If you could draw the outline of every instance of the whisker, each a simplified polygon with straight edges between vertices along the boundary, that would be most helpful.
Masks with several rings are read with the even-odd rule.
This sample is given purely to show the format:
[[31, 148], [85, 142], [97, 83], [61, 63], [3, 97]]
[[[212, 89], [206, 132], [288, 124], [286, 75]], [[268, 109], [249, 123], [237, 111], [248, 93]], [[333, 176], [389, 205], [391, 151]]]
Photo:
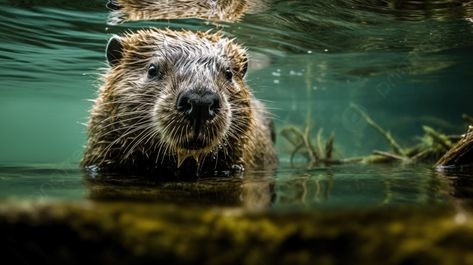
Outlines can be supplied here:
[[[136, 126], [140, 126], [149, 122], [149, 121], [143, 118], [139, 120], [137, 121], [139, 122], [133, 123], [134, 127], [131, 127], [126, 130], [129, 130], [133, 128], [136, 128]], [[121, 126], [118, 127], [112, 130], [107, 131], [106, 133], [102, 134], [101, 135], [102, 138], [113, 133], [125, 129]], [[115, 125], [120, 123], [122, 122], [116, 122], [116, 124], [112, 124], [110, 125]], [[107, 126], [105, 126], [101, 128], [104, 129], [106, 129]]]
[[[106, 148], [103, 150], [103, 154], [107, 154], [114, 145], [119, 142], [125, 137], [136, 132], [137, 131], [144, 129], [149, 124], [145, 124], [135, 128], [129, 129], [112, 142], [108, 144]], [[104, 155], [104, 157], [101, 163], [102, 163], [105, 161], [106, 157]]]

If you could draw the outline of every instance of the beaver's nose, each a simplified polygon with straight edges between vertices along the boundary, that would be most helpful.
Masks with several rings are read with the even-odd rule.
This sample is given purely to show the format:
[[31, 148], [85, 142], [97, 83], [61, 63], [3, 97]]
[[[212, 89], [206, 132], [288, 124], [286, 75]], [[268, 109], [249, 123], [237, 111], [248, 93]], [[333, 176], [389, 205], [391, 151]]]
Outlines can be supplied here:
[[190, 90], [180, 94], [177, 99], [176, 106], [177, 110], [186, 114], [189, 118], [203, 121], [210, 120], [216, 116], [220, 107], [220, 99], [217, 93], [208, 91]]

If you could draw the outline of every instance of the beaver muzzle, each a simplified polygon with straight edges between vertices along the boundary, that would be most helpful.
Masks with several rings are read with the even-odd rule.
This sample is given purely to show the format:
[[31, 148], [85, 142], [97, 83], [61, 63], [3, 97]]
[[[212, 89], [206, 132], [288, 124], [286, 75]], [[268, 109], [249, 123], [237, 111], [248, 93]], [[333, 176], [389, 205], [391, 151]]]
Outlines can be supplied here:
[[191, 124], [193, 132], [193, 144], [191, 144], [192, 149], [196, 149], [203, 144], [202, 137], [203, 139], [202, 130], [206, 124], [214, 119], [218, 113], [220, 108], [220, 98], [218, 94], [207, 90], [197, 89], [194, 89], [187, 91], [180, 94], [176, 102], [176, 110], [184, 114]]
[[176, 105], [177, 110], [184, 113], [189, 119], [198, 121], [203, 122], [213, 119], [216, 115], [220, 107], [220, 98], [218, 94], [210, 91], [204, 91], [193, 89], [180, 94], [177, 100]]

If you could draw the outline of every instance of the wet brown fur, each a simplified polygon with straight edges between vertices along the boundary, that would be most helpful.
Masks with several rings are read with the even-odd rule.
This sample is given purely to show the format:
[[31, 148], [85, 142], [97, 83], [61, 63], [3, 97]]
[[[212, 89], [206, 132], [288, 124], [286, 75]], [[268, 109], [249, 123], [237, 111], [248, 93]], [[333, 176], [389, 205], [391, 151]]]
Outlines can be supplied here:
[[[172, 174], [179, 172], [190, 174], [230, 170], [236, 166], [242, 166], [246, 169], [275, 167], [277, 161], [273, 145], [271, 120], [262, 103], [254, 98], [244, 81], [245, 66], [247, 62], [247, 55], [245, 50], [231, 40], [224, 38], [217, 33], [149, 29], [127, 34], [122, 37], [123, 50], [122, 57], [117, 64], [108, 68], [102, 78], [103, 84], [91, 112], [88, 124], [88, 140], [81, 166], [115, 171], [148, 172], [157, 171]], [[223, 107], [213, 123], [209, 123], [205, 133], [208, 146], [199, 150], [188, 152], [179, 147], [179, 141], [186, 140], [188, 125], [186, 121], [175, 109], [175, 100], [179, 92], [190, 87], [203, 85], [216, 91], [222, 97]], [[150, 81], [146, 79], [147, 68], [152, 61], [159, 61], [162, 80]], [[222, 72], [221, 65], [229, 65], [233, 74], [233, 82], [227, 82]], [[182, 157], [189, 156], [182, 165], [178, 165], [178, 154]]]

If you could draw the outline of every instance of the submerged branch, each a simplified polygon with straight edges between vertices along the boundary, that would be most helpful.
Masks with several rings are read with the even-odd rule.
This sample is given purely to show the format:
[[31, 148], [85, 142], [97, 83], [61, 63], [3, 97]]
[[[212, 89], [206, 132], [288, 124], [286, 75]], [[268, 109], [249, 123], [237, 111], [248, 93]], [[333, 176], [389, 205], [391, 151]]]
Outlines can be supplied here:
[[304, 140], [308, 153], [309, 151], [310, 160], [310, 164], [313, 165], [317, 164], [319, 159], [319, 156], [316, 151], [314, 147], [311, 142], [310, 135], [310, 129], [307, 125], [304, 136]]
[[392, 160], [397, 160], [401, 161], [405, 163], [409, 163], [413, 161], [412, 160], [404, 156], [400, 156], [395, 154], [383, 151], [376, 150], [372, 152], [375, 153], [373, 154], [379, 155], [384, 157], [394, 159]]
[[332, 159], [332, 154], [334, 147], [334, 141], [335, 137], [333, 132], [332, 132], [326, 142], [325, 149], [325, 159], [330, 160]]
[[451, 147], [452, 143], [448, 138], [447, 136], [436, 131], [432, 128], [427, 126], [423, 126], [423, 129], [426, 134], [427, 135], [431, 137], [434, 141], [442, 146], [447, 149]]
[[281, 135], [290, 143], [294, 146], [294, 148], [291, 153], [290, 156], [290, 163], [293, 164], [293, 161], [295, 156], [305, 145], [304, 136], [303, 134], [297, 127], [293, 126], [289, 126], [287, 127], [282, 129], [281, 131]]
[[402, 148], [400, 146], [395, 140], [392, 136], [390, 132], [386, 131], [373, 120], [371, 118], [367, 113], [362, 110], [356, 105], [352, 103], [351, 106], [360, 116], [362, 116], [369, 125], [380, 133], [385, 138], [395, 154], [399, 155], [404, 156], [404, 152]]
[[473, 126], [470, 125], [467, 133], [463, 135], [463, 138], [454, 145], [451, 148], [444, 156], [437, 161], [436, 166], [439, 168], [455, 166], [473, 165]]
[[322, 142], [322, 138], [323, 128], [320, 128], [318, 131], [316, 138], [317, 145], [318, 151], [319, 154], [323, 154], [324, 153], [322, 148], [323, 146]]
[[[449, 136], [437, 131], [431, 127], [423, 126], [424, 136], [420, 137], [417, 144], [407, 148], [402, 148], [396, 141], [390, 133], [379, 125], [366, 113], [356, 105], [351, 104], [351, 106], [366, 122], [383, 136], [390, 145], [392, 152], [374, 150], [372, 154], [367, 156], [337, 159], [333, 159], [334, 141], [334, 134], [332, 133], [324, 140], [323, 137], [323, 128], [320, 128], [314, 138], [315, 146], [312, 143], [310, 124], [309, 120], [302, 130], [295, 126], [291, 125], [282, 129], [281, 134], [293, 147], [290, 152], [290, 161], [292, 165], [296, 154], [303, 155], [308, 161], [309, 167], [314, 167], [322, 163], [328, 165], [335, 164], [358, 163], [391, 163], [395, 162], [408, 163], [431, 161], [439, 160], [436, 165], [439, 167], [446, 165], [473, 164], [473, 126], [469, 126], [469, 130], [465, 135], [459, 136]], [[460, 141], [454, 145], [451, 142], [460, 137]], [[440, 160], [437, 159], [444, 155]], [[444, 153], [450, 149], [447, 154]], [[468, 117], [464, 115], [463, 118]]]
[[304, 132], [303, 132], [298, 128], [294, 126], [287, 126], [281, 130], [281, 135], [294, 147], [290, 152], [290, 163], [293, 164], [294, 158], [298, 153], [303, 154], [308, 159], [310, 167], [316, 166], [320, 163], [329, 164], [335, 164], [348, 163], [344, 160], [339, 160], [333, 159], [334, 141], [335, 136], [332, 132], [326, 140], [325, 145], [322, 142], [322, 134], [323, 130], [321, 128], [318, 132], [315, 140], [316, 142], [316, 147], [312, 143], [311, 136], [309, 127], [305, 127]]

